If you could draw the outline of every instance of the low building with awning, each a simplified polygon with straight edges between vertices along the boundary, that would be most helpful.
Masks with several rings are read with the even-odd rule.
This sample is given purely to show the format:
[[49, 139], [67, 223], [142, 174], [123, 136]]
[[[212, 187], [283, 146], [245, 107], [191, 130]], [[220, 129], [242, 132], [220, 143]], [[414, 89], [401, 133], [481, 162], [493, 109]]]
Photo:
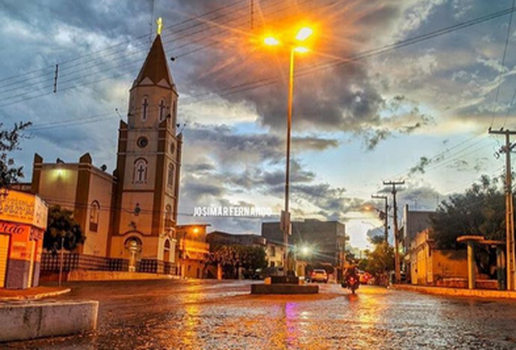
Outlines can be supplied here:
[[39, 196], [27, 193], [10, 190], [0, 196], [0, 288], [21, 289], [39, 286], [39, 275], [44, 233], [47, 224], [48, 206]]

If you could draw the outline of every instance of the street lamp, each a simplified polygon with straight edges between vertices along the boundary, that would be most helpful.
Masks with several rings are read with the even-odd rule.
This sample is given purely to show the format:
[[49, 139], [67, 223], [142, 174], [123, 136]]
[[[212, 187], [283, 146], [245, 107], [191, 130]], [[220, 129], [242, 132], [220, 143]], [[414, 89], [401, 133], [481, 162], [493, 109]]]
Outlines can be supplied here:
[[[292, 122], [293, 104], [294, 72], [294, 61], [295, 53], [305, 53], [309, 51], [306, 47], [300, 46], [298, 44], [304, 41], [313, 34], [313, 29], [306, 27], [302, 27], [297, 33], [294, 40], [287, 44], [290, 48], [290, 61], [289, 84], [288, 104], [287, 127], [286, 160], [285, 191], [285, 199], [284, 212], [282, 212], [280, 225], [283, 232], [284, 244], [284, 270], [286, 274], [289, 267], [288, 264], [288, 236], [290, 232], [289, 193], [289, 182], [291, 131]], [[263, 40], [266, 45], [277, 46], [283, 43], [275, 37], [268, 37]]]

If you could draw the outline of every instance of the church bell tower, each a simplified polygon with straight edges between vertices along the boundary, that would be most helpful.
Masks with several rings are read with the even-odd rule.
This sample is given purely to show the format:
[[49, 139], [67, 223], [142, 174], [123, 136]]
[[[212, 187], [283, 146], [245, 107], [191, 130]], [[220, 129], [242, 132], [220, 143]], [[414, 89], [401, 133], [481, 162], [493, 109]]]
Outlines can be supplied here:
[[144, 63], [130, 90], [127, 122], [120, 121], [118, 145], [114, 210], [111, 237], [111, 257], [118, 257], [139, 261], [138, 270], [146, 272], [160, 272], [162, 264], [173, 263], [174, 251], [174, 234], [177, 218], [181, 148], [181, 135], [176, 135], [176, 125], [178, 94], [168, 66], [160, 34], [158, 32]]

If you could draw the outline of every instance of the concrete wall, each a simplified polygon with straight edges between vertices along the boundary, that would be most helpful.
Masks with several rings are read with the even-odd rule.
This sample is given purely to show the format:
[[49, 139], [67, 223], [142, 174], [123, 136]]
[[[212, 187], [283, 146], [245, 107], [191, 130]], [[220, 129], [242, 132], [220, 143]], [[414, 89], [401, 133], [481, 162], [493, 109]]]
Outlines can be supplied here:
[[427, 230], [419, 233], [412, 242], [410, 255], [411, 257], [411, 283], [421, 285], [432, 285], [437, 283], [437, 281], [446, 278], [467, 278], [467, 258], [465, 250], [458, 251], [452, 250], [437, 250], [433, 248], [433, 242], [429, 238]]
[[31, 339], [43, 337], [58, 336], [67, 335], [95, 330], [97, 323], [98, 307], [99, 303], [96, 301], [83, 301], [79, 302], [66, 302], [52, 303], [40, 302], [29, 304], [12, 304], [0, 305], [0, 342], [4, 342]]
[[434, 250], [432, 254], [432, 272], [434, 281], [444, 278], [467, 278], [467, 251], [465, 250], [456, 251], [450, 250]]

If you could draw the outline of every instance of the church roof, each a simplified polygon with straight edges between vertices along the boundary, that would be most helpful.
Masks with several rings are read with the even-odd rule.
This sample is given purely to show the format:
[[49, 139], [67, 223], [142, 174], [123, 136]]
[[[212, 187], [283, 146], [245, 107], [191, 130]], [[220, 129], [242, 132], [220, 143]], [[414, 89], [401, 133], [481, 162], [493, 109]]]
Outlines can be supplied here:
[[171, 75], [169, 69], [166, 56], [161, 39], [160, 35], [158, 34], [155, 39], [144, 63], [138, 75], [133, 84], [133, 88], [137, 86], [146, 85], [157, 85], [166, 88], [176, 89]]

